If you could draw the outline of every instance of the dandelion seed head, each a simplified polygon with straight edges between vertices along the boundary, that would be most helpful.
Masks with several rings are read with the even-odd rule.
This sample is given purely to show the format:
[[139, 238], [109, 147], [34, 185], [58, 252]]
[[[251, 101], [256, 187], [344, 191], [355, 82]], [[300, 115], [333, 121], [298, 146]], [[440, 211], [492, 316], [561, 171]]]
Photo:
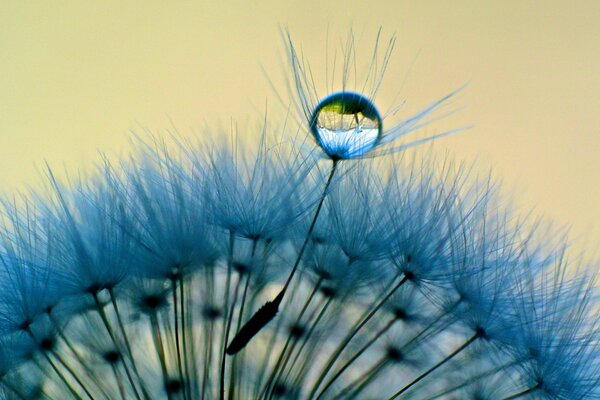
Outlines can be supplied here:
[[[387, 129], [383, 131], [383, 123], [386, 117], [396, 114], [401, 107], [396, 105], [382, 115], [375, 105], [375, 99], [381, 87], [396, 41], [394, 35], [383, 45], [381, 30], [377, 35], [373, 47], [372, 57], [358, 57], [357, 40], [351, 30], [346, 41], [339, 50], [342, 56], [341, 65], [336, 65], [336, 56], [331, 65], [327, 65], [325, 80], [326, 94], [322, 95], [322, 88], [318, 87], [311, 67], [294, 45], [288, 32], [287, 39], [292, 76], [288, 86], [295, 89], [296, 94], [295, 105], [301, 118], [305, 120], [307, 127], [327, 158], [334, 160], [340, 160], [373, 157], [402, 151], [406, 149], [459, 131], [463, 128], [443, 132], [431, 136], [402, 143], [396, 143], [400, 138], [420, 130], [435, 120], [452, 113], [453, 110], [442, 112], [462, 88], [454, 91], [425, 107], [415, 114], [399, 121], [392, 121]], [[365, 70], [360, 79], [356, 77], [359, 70]], [[330, 72], [333, 76], [338, 68], [339, 77], [329, 77]], [[357, 60], [366, 61], [364, 65], [357, 65]]]
[[[348, 78], [356, 73], [354, 38], [352, 33], [343, 49], [341, 85], [326, 84], [326, 96], [319, 95], [308, 66], [290, 43], [294, 85], [303, 122], [322, 151], [303, 152], [288, 135], [289, 125], [270, 138], [266, 121], [259, 142], [247, 144], [237, 138], [230, 143], [198, 146], [176, 139], [177, 154], [156, 137], [136, 143], [139, 150], [126, 161], [112, 165], [104, 159], [98, 174], [67, 184], [58, 183], [48, 168], [51, 193], [34, 193], [21, 203], [1, 199], [0, 224], [0, 397], [4, 399], [259, 399], [519, 399], [578, 400], [600, 398], [600, 358], [598, 304], [594, 266], [580, 268], [567, 257], [565, 239], [556, 232], [542, 233], [544, 224], [519, 218], [498, 196], [491, 180], [470, 182], [470, 167], [447, 160], [403, 156], [370, 159], [378, 155], [397, 152], [430, 139], [396, 143], [398, 139], [429, 124], [449, 102], [454, 92], [402, 121], [387, 120], [396, 110], [380, 114], [374, 102], [395, 39], [391, 40], [382, 58], [378, 41], [363, 83]], [[329, 162], [320, 162], [313, 153], [322, 153]]]

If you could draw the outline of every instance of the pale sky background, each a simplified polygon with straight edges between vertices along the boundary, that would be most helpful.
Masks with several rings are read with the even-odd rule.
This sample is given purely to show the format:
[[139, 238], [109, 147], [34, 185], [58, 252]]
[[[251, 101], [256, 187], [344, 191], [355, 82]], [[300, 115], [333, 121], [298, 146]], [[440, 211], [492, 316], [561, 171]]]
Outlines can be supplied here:
[[[435, 143], [436, 152], [450, 151], [458, 160], [477, 161], [478, 170], [493, 172], [522, 211], [533, 209], [562, 226], [570, 226], [573, 237], [596, 254], [600, 239], [600, 1], [272, 1], [205, 2], [201, 1], [3, 1], [0, 5], [0, 187], [5, 196], [39, 181], [37, 169], [46, 160], [53, 166], [73, 172], [91, 170], [100, 150], [112, 154], [127, 154], [131, 130], [142, 126], [157, 130], [170, 126], [170, 118], [181, 131], [201, 135], [204, 126], [227, 125], [230, 118], [256, 126], [268, 100], [270, 118], [283, 120], [275, 97], [260, 66], [276, 79], [283, 76], [281, 26], [286, 26], [315, 66], [324, 52], [327, 29], [333, 45], [346, 37], [349, 27], [353, 27], [368, 60], [372, 36], [381, 25], [385, 37], [397, 34], [397, 44], [378, 104], [384, 110], [397, 92], [407, 103], [401, 113], [405, 116], [463, 84], [470, 83], [457, 104], [464, 109], [446, 121], [432, 125], [432, 131], [473, 124], [473, 129]], [[314, 69], [323, 78], [323, 69]]]

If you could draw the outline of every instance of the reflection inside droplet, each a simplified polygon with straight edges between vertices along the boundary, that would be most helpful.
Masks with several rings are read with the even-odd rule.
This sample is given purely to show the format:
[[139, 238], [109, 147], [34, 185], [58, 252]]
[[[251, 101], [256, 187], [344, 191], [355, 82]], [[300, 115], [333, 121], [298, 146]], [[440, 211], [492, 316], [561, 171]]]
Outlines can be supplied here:
[[311, 117], [310, 124], [311, 130], [317, 141], [327, 155], [334, 159], [347, 159], [363, 155], [374, 148], [380, 139], [382, 130], [382, 122], [379, 113], [372, 102], [363, 95], [352, 92], [338, 92], [324, 98], [315, 108]]

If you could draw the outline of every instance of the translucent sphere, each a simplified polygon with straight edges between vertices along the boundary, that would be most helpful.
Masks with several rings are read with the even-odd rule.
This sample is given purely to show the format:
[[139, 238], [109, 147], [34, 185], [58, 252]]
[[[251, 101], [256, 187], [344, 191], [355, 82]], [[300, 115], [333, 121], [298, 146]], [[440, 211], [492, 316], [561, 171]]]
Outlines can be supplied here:
[[330, 95], [321, 100], [315, 108], [310, 120], [310, 128], [319, 145], [329, 157], [335, 160], [352, 158], [361, 156], [374, 148], [380, 140], [382, 132], [382, 121], [379, 113], [374, 104], [366, 97], [358, 93], [350, 92], [339, 92]]

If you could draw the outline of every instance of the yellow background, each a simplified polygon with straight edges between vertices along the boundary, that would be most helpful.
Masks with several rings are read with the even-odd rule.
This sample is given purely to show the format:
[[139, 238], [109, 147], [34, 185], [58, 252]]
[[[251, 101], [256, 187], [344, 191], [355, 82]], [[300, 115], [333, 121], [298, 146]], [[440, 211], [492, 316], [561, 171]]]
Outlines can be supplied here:
[[[6, 196], [39, 181], [37, 170], [45, 160], [58, 169], [89, 171], [98, 159], [98, 149], [112, 154], [126, 154], [131, 147], [129, 129], [169, 127], [172, 119], [180, 131], [201, 135], [205, 126], [229, 125], [229, 117], [257, 125], [268, 99], [271, 118], [280, 120], [274, 92], [270, 88], [260, 66], [274, 76], [282, 76], [282, 44], [279, 26], [287, 27], [312, 60], [323, 54], [327, 29], [334, 45], [344, 38], [351, 26], [359, 37], [371, 38], [380, 25], [388, 37], [396, 32], [398, 41], [381, 100], [384, 104], [397, 91], [407, 102], [405, 111], [413, 111], [468, 81], [469, 87], [460, 97], [461, 111], [450, 119], [453, 127], [473, 124], [475, 128], [435, 144], [436, 151], [451, 151], [457, 159], [476, 160], [481, 172], [491, 169], [523, 212], [532, 208], [561, 224], [571, 226], [574, 238], [594, 251], [600, 239], [600, 1], [587, 1], [270, 1], [205, 2], [201, 1], [4, 1], [0, 5], [0, 186]], [[368, 49], [372, 42], [366, 38], [359, 48]], [[436, 130], [443, 129], [447, 121], [435, 125]]]

